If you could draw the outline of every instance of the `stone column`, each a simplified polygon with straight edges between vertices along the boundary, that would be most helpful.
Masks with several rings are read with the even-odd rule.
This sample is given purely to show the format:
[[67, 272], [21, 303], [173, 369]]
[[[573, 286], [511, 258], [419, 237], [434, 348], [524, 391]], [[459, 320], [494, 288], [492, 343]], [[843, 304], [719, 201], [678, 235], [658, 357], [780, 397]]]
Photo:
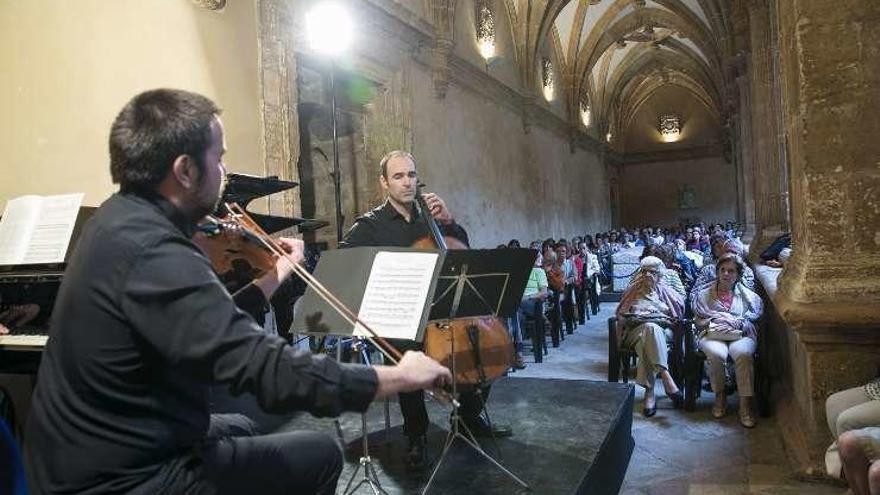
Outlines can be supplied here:
[[751, 121], [752, 172], [756, 230], [750, 253], [752, 258], [756, 257], [773, 239], [787, 228], [784, 200], [785, 186], [780, 182], [783, 175], [780, 170], [784, 165], [779, 152], [778, 142], [780, 135], [776, 116], [780, 110], [773, 82], [778, 80], [773, 73], [776, 44], [772, 41], [775, 27], [771, 25], [770, 0], [749, 0], [748, 7], [750, 42], [750, 52], [748, 66], [750, 105], [745, 109]]
[[[282, 179], [300, 183], [300, 178], [296, 165], [299, 154], [299, 121], [296, 109], [297, 95], [297, 68], [293, 48], [293, 18], [288, 2], [277, 0], [258, 0], [259, 71], [261, 96], [261, 121], [263, 132], [263, 155], [266, 175], [275, 175]], [[299, 188], [294, 188], [269, 198], [268, 209], [271, 214], [286, 216], [301, 216]]]
[[776, 422], [782, 427], [791, 452], [799, 455], [802, 468], [816, 472], [822, 468], [822, 451], [832, 439], [825, 424], [824, 401], [830, 393], [865, 382], [876, 374], [880, 356], [880, 137], [880, 33], [875, 24], [880, 15], [880, 3], [875, 0], [788, 0], [779, 2], [780, 59], [791, 195], [793, 255], [780, 278], [775, 304], [791, 331], [787, 337], [790, 356], [785, 376], [789, 395], [780, 404]]
[[739, 95], [739, 105], [740, 111], [737, 117], [739, 136], [739, 161], [738, 165], [739, 175], [738, 179], [740, 187], [739, 191], [744, 219], [744, 228], [743, 241], [747, 243], [751, 242], [755, 234], [755, 200], [753, 179], [754, 175], [753, 167], [754, 159], [752, 133], [752, 123], [749, 113], [751, 106], [751, 100], [749, 80], [744, 74], [736, 78]]

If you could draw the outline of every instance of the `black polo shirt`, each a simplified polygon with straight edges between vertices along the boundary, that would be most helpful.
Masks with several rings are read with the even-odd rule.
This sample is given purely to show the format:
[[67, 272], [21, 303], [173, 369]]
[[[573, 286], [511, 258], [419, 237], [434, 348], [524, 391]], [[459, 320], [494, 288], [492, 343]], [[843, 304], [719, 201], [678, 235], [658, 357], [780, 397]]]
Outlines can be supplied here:
[[[368, 212], [357, 219], [340, 244], [341, 248], [361, 246], [382, 246], [405, 247], [411, 246], [416, 240], [430, 235], [430, 231], [424, 219], [414, 205], [409, 222], [386, 200], [384, 204]], [[448, 225], [439, 225], [444, 235], [454, 237], [468, 244], [468, 237], [466, 231], [454, 222]]]
[[368, 367], [342, 364], [293, 349], [283, 339], [263, 333], [250, 316], [238, 309], [198, 247], [190, 241], [193, 228], [173, 205], [160, 197], [118, 193], [105, 202], [86, 225], [64, 275], [50, 323], [50, 337], [41, 365], [27, 429], [27, 462], [36, 493], [75, 493], [88, 494], [129, 492], [184, 456], [193, 456], [209, 425], [209, 386], [213, 381], [227, 384], [233, 394], [252, 392], [266, 412], [305, 410], [320, 416], [365, 410], [377, 391], [377, 373]]

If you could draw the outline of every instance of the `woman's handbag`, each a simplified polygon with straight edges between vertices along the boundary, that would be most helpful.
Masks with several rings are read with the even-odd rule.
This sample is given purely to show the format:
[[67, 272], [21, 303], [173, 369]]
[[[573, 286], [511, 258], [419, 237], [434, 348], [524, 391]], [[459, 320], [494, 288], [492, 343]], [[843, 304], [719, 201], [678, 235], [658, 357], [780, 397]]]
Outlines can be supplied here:
[[705, 339], [724, 341], [737, 341], [744, 337], [742, 330], [722, 330], [720, 326], [710, 323], [709, 327], [701, 333], [701, 337]]

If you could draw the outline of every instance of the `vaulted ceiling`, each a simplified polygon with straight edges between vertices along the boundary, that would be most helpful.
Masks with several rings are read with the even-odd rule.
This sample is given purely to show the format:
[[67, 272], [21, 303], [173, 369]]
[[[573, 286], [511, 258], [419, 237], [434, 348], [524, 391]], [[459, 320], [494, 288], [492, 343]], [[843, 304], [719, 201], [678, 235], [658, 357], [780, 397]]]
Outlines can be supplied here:
[[[581, 107], [590, 109], [591, 120], [588, 131], [599, 139], [608, 140], [612, 148], [625, 152], [626, 134], [633, 128], [646, 128], [643, 121], [639, 126], [634, 120], [647, 117], [639, 110], [653, 99], [675, 95], [693, 100], [682, 104], [691, 108], [696, 101], [705, 117], [695, 121], [707, 122], [720, 129], [723, 119], [725, 95], [730, 86], [724, 70], [733, 54], [731, 0], [423, 0], [435, 11], [453, 12], [459, 8], [486, 5], [495, 10], [494, 15], [507, 15], [516, 52], [515, 61], [523, 89], [540, 95], [542, 58], [552, 57], [556, 80], [561, 82], [560, 93], [568, 120], [574, 125], [581, 125]], [[675, 102], [652, 102], [655, 108], [674, 108]]]

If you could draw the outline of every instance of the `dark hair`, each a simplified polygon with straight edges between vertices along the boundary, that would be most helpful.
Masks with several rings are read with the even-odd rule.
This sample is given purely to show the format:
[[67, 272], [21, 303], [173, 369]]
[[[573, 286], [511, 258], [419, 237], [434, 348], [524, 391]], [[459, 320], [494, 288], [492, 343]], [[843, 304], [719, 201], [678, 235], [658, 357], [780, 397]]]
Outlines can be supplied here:
[[520, 242], [516, 239], [512, 239], [508, 242], [507, 247], [512, 248], [520, 248], [521, 246]]
[[384, 155], [380, 161], [379, 167], [381, 176], [387, 178], [387, 164], [391, 159], [399, 157], [403, 157], [408, 158], [414, 165], [415, 163], [414, 157], [409, 152], [401, 150], [392, 150]]
[[722, 263], [729, 262], [733, 262], [735, 266], [738, 273], [737, 281], [741, 279], [745, 271], [745, 262], [742, 257], [734, 253], [726, 253], [717, 259], [715, 266], [716, 266], [716, 272]]
[[156, 89], [139, 94], [130, 100], [117, 116], [112, 125], [109, 138], [110, 168], [113, 183], [119, 184], [122, 191], [153, 191], [166, 176], [177, 158], [182, 155], [188, 155], [193, 158], [200, 172], [200, 181], [204, 174], [204, 154], [210, 145], [211, 135], [210, 125], [221, 111], [213, 101], [201, 95], [181, 90], [167, 89]]

